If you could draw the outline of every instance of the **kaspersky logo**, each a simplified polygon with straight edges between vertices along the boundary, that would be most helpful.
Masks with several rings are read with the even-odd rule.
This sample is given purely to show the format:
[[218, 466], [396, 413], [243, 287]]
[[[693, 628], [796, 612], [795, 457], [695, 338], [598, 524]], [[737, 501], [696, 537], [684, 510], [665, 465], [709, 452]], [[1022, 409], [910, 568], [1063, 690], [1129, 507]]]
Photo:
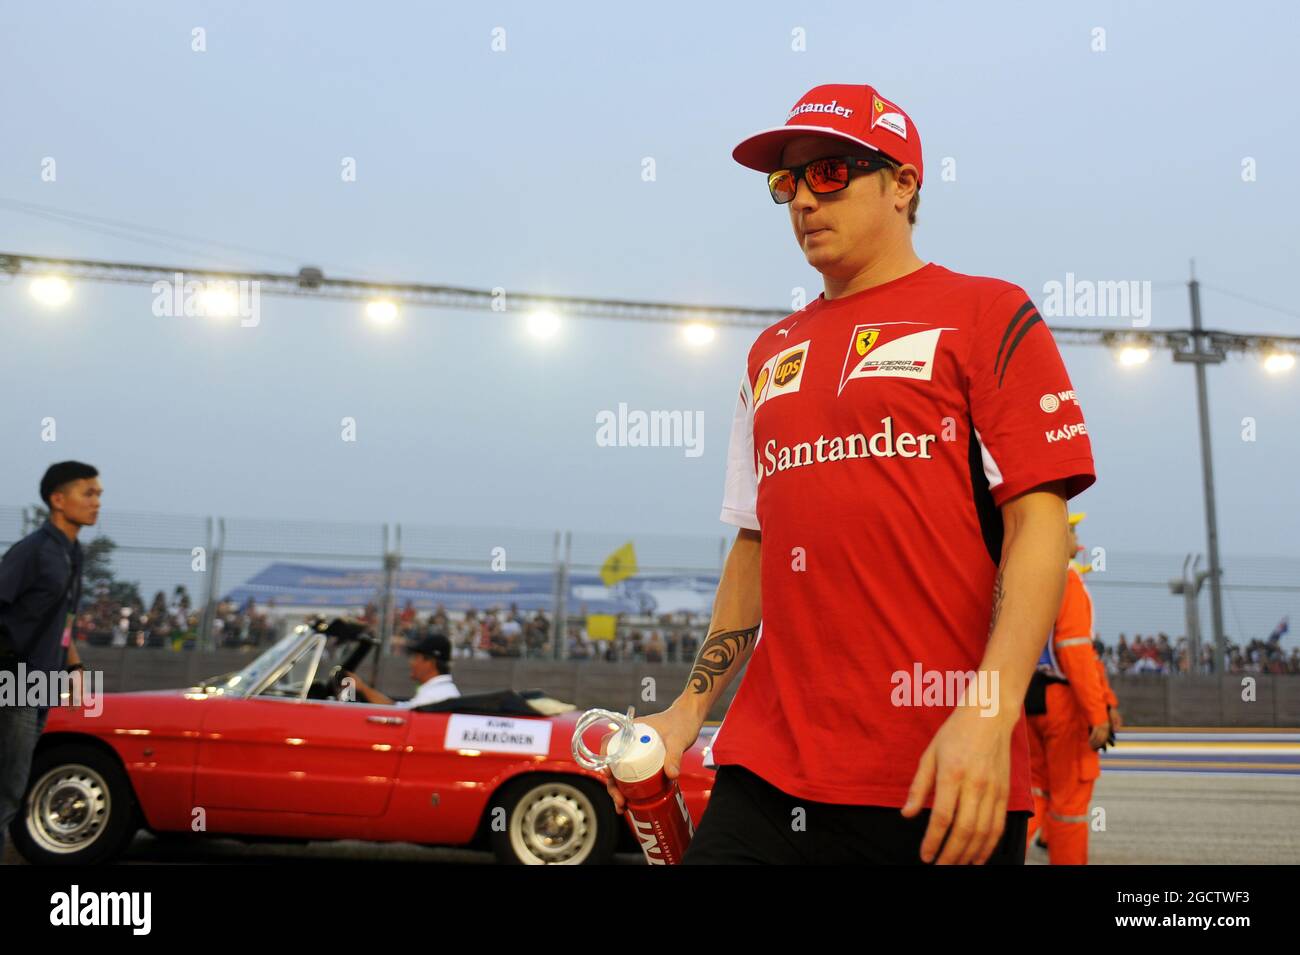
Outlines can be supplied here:
[[854, 109], [837, 105], [837, 99], [827, 103], [801, 103], [789, 112], [787, 116], [787, 122], [795, 116], [804, 113], [829, 113], [847, 118], [852, 116]]

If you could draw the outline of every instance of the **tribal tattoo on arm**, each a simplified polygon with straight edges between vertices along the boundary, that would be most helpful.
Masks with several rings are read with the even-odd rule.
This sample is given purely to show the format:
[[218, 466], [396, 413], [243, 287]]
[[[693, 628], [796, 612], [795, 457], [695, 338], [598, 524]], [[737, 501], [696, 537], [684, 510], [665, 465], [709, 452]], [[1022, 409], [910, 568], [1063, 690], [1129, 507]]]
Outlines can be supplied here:
[[991, 617], [987, 636], [991, 637], [993, 631], [999, 618], [1004, 596], [1003, 577], [1003, 573], [1002, 568], [999, 568], [994, 587], [993, 594]]
[[689, 679], [689, 685], [694, 693], [703, 694], [712, 690], [717, 680], [727, 673], [734, 663], [748, 648], [759, 628], [757, 624], [751, 628], [717, 632], [708, 636], [700, 649]]

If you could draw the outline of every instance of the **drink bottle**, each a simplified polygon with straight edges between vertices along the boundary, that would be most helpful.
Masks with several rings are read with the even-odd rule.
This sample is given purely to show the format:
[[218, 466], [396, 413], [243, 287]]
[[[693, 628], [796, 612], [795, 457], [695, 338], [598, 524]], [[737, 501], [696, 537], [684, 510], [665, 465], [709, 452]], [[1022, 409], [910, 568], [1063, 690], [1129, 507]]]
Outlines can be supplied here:
[[[672, 865], [680, 862], [694, 833], [693, 825], [677, 780], [669, 780], [664, 770], [665, 748], [658, 732], [651, 726], [633, 721], [633, 708], [625, 715], [601, 709], [589, 710], [580, 717], [575, 727], [572, 746], [573, 756], [580, 765], [598, 771], [607, 769], [626, 801], [624, 815], [650, 865]], [[615, 732], [603, 742], [601, 754], [592, 753], [581, 738], [587, 729], [604, 720]]]

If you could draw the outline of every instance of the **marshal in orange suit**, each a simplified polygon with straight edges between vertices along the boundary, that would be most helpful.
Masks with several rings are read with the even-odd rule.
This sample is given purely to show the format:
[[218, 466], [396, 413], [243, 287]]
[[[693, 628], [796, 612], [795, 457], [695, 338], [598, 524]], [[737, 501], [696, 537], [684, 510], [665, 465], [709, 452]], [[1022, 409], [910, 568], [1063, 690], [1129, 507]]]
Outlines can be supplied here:
[[1041, 825], [1045, 835], [1051, 864], [1086, 864], [1089, 826], [1089, 804], [1094, 783], [1100, 772], [1099, 750], [1111, 739], [1111, 708], [1116, 704], [1094, 648], [1092, 600], [1078, 567], [1069, 562], [1079, 550], [1076, 527], [1085, 514], [1077, 513], [1069, 516], [1066, 586], [1062, 604], [1026, 701], [1035, 812], [1027, 833], [1030, 841]]

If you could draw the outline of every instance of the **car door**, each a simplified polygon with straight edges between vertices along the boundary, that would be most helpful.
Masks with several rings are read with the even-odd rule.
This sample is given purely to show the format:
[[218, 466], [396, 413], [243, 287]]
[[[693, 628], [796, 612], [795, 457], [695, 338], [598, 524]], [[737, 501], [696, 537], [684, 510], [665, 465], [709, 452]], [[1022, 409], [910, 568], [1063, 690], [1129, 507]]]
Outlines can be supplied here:
[[196, 806], [219, 810], [376, 817], [387, 811], [400, 755], [410, 725], [409, 714], [400, 708], [372, 704], [305, 699], [319, 661], [322, 639], [308, 641], [250, 696], [212, 699], [207, 707], [200, 738], [195, 783]]
[[465, 843], [474, 835], [490, 795], [506, 779], [548, 760], [552, 725], [551, 719], [440, 712], [410, 712], [411, 726], [402, 751], [399, 775], [387, 824], [393, 828], [393, 838], [454, 844]]

